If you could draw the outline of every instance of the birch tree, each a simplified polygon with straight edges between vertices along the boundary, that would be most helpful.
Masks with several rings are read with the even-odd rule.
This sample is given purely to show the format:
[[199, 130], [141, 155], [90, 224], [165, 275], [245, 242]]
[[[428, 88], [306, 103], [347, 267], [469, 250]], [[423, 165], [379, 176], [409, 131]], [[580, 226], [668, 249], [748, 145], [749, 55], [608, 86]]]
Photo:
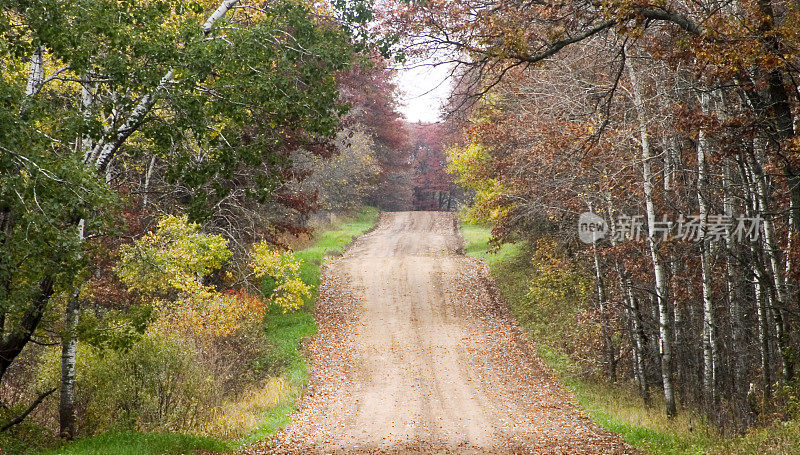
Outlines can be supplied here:
[[645, 202], [649, 245], [655, 280], [655, 297], [658, 307], [659, 343], [659, 351], [661, 359], [661, 372], [666, 411], [667, 416], [674, 416], [677, 412], [673, 379], [672, 350], [672, 333], [670, 317], [669, 287], [665, 265], [660, 252], [660, 243], [656, 226], [656, 218], [652, 164], [653, 158], [647, 128], [647, 114], [642, 93], [642, 87], [636, 71], [633, 66], [629, 66], [629, 74], [632, 84], [634, 102], [637, 114], [641, 152], [643, 187]]

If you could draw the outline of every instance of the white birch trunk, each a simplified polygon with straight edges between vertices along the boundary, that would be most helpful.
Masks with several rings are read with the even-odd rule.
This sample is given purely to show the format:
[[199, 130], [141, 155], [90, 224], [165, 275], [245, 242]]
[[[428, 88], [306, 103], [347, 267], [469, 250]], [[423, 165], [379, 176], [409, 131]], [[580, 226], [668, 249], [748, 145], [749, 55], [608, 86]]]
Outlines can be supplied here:
[[142, 207], [146, 208], [149, 198], [149, 191], [150, 183], [152, 175], [156, 162], [156, 157], [154, 154], [151, 158], [145, 177], [143, 196]]
[[[83, 75], [81, 83], [81, 101], [84, 120], [88, 122], [91, 118], [91, 108], [94, 104], [95, 99], [95, 95], [91, 73], [88, 72]], [[92, 150], [94, 145], [91, 136], [87, 134], [83, 134], [80, 139], [80, 145], [79, 149], [84, 158], [84, 163], [88, 162]]]
[[[80, 315], [80, 286], [73, 291], [71, 297], [67, 303], [65, 314], [65, 331], [62, 343], [62, 354], [59, 416], [60, 436], [65, 439], [70, 440], [74, 438], [76, 430], [75, 425], [75, 376], [78, 340], [77, 335], [77, 326]], [[89, 118], [91, 108], [94, 103], [94, 93], [91, 86], [91, 76], [87, 73], [82, 77], [81, 100], [85, 118]], [[92, 148], [92, 139], [85, 133], [80, 140], [80, 148], [85, 157]], [[85, 220], [81, 219], [78, 224], [78, 233], [81, 243], [84, 238]]]
[[[619, 280], [620, 290], [622, 299], [625, 303], [626, 309], [632, 328], [631, 341], [633, 345], [634, 376], [636, 377], [641, 396], [645, 403], [650, 404], [650, 398], [649, 386], [646, 374], [645, 362], [646, 354], [646, 338], [643, 326], [641, 312], [638, 301], [634, 293], [633, 286], [623, 264], [617, 258], [615, 261], [615, 267]], [[606, 198], [608, 206], [608, 213], [610, 220], [610, 229], [612, 233], [616, 230], [613, 213], [610, 194]], [[617, 246], [616, 238], [612, 235], [610, 239], [612, 246]]]
[[654, 205], [654, 191], [652, 165], [652, 152], [650, 147], [646, 124], [646, 111], [641, 93], [641, 88], [635, 70], [629, 65], [630, 78], [633, 86], [634, 100], [638, 118], [643, 170], [643, 181], [648, 229], [648, 241], [650, 248], [654, 272], [659, 326], [659, 347], [661, 359], [661, 368], [666, 414], [671, 417], [677, 414], [673, 380], [672, 363], [671, 329], [669, 319], [668, 282], [666, 270], [659, 252], [659, 243], [655, 236], [656, 215]]
[[34, 51], [31, 57], [30, 69], [25, 93], [27, 97], [34, 96], [39, 90], [44, 82], [44, 64], [43, 59], [44, 49], [42, 46], [38, 46]]
[[77, 350], [77, 329], [80, 313], [80, 300], [79, 292], [75, 292], [68, 301], [65, 316], [65, 332], [62, 344], [61, 385], [59, 408], [59, 415], [60, 437], [69, 440], [73, 439], [75, 435], [75, 396], [74, 392]]
[[[75, 425], [75, 397], [74, 392], [77, 350], [78, 339], [77, 334], [77, 327], [80, 315], [80, 287], [72, 293], [67, 303], [65, 315], [65, 331], [62, 344], [61, 383], [59, 409], [59, 416], [60, 436], [65, 439], [70, 440], [74, 438], [76, 430]], [[78, 234], [80, 241], [83, 241], [85, 221], [81, 220], [78, 226]]]
[[[718, 355], [713, 303], [711, 299], [711, 267], [709, 258], [711, 243], [707, 235], [708, 225], [708, 205], [706, 199], [708, 195], [706, 154], [709, 150], [708, 139], [705, 129], [701, 127], [698, 133], [697, 151], [698, 169], [697, 194], [703, 237], [701, 241], [701, 265], [703, 309], [703, 347], [704, 369], [703, 380], [708, 409], [711, 409], [711, 404], [717, 399], [716, 374], [718, 362]], [[703, 92], [700, 96], [701, 111], [707, 115], [710, 111], [710, 96]]]
[[221, 18], [226, 15], [229, 10], [239, 2], [239, 0], [224, 0], [219, 6], [205, 22], [202, 27], [204, 34], [207, 35], [211, 32], [214, 24]]

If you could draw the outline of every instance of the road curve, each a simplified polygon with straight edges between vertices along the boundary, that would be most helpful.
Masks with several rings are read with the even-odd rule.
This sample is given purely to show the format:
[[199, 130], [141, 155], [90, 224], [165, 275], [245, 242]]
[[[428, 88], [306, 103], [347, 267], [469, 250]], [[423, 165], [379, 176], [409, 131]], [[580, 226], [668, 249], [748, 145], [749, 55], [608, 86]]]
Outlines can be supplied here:
[[534, 354], [526, 338], [499, 297], [484, 262], [461, 254], [463, 244], [454, 215], [442, 212], [383, 213], [375, 230], [357, 239], [343, 257], [330, 260], [325, 268], [317, 311], [319, 331], [307, 346], [312, 361], [310, 384], [291, 425], [274, 437], [271, 446], [256, 449], [257, 453], [294, 454], [637, 454], [617, 436], [601, 430], [576, 409], [574, 402]]

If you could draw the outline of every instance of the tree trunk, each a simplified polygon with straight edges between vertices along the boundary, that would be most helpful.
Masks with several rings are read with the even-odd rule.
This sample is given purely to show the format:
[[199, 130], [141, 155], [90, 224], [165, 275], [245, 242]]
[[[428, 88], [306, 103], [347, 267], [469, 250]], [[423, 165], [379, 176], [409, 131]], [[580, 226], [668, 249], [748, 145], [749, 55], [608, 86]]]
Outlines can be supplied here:
[[[60, 436], [67, 440], [73, 439], [76, 433], [74, 388], [78, 339], [77, 327], [80, 315], [80, 288], [78, 287], [73, 292], [71, 297], [67, 303], [65, 314], [65, 325], [62, 344], [61, 384], [60, 391], [59, 416]], [[78, 226], [78, 233], [79, 241], [83, 242], [84, 234], [85, 220], [81, 219]]]
[[648, 229], [648, 239], [654, 271], [658, 311], [659, 331], [659, 349], [661, 360], [662, 379], [665, 402], [665, 409], [667, 416], [671, 417], [677, 415], [677, 409], [674, 390], [672, 364], [672, 351], [671, 342], [672, 336], [670, 324], [670, 307], [668, 297], [668, 283], [666, 270], [659, 251], [659, 242], [656, 238], [655, 234], [656, 212], [655, 214], [652, 163], [652, 153], [650, 148], [646, 124], [646, 112], [635, 70], [629, 65], [629, 71], [634, 93], [634, 102], [637, 112], [641, 145], [643, 172], [643, 182]]
[[142, 208], [145, 209], [148, 203], [149, 197], [149, 191], [152, 174], [154, 167], [155, 167], [156, 159], [155, 155], [153, 155], [148, 166], [145, 177], [143, 192]]
[[24, 312], [20, 320], [0, 341], [0, 382], [1, 382], [10, 365], [30, 340], [42, 317], [54, 290], [53, 281], [50, 276], [47, 276], [39, 282], [39, 292], [30, 302]]
[[[625, 305], [631, 329], [631, 342], [633, 349], [633, 368], [640, 394], [644, 402], [649, 405], [651, 400], [645, 364], [647, 353], [647, 338], [644, 330], [639, 303], [635, 295], [631, 281], [624, 266], [619, 260], [615, 258], [615, 269], [619, 279], [620, 292], [622, 300]], [[607, 200], [611, 232], [613, 233], [616, 229], [610, 195]], [[611, 239], [612, 247], [617, 245], [615, 238], [612, 234]]]
[[[739, 418], [739, 425], [746, 427], [750, 425], [752, 418], [746, 407], [747, 394], [749, 389], [749, 382], [745, 362], [748, 349], [745, 343], [745, 336], [743, 298], [742, 293], [739, 289], [743, 274], [742, 266], [737, 265], [737, 255], [741, 254], [741, 250], [734, 240], [733, 227], [729, 226], [726, 231], [727, 235], [724, 246], [726, 254], [726, 287], [731, 329], [732, 393], [736, 408], [745, 411]], [[723, 162], [722, 185], [724, 214], [730, 217], [734, 217], [734, 200], [732, 194], [732, 176], [730, 159], [726, 158]]]
[[644, 329], [639, 302], [633, 292], [633, 288], [629, 278], [625, 278], [625, 286], [627, 289], [632, 316], [633, 326], [635, 337], [635, 345], [638, 352], [636, 366], [640, 380], [640, 393], [645, 403], [650, 404], [651, 400], [649, 387], [649, 383], [647, 378], [646, 359], [648, 354], [647, 343], [647, 337]]
[[77, 326], [80, 314], [80, 298], [79, 291], [75, 291], [67, 303], [65, 318], [65, 330], [62, 345], [61, 386], [59, 409], [60, 436], [67, 440], [72, 440], [76, 435], [75, 402], [74, 388], [77, 351]]
[[[685, 321], [686, 305], [680, 305], [676, 302], [672, 305], [673, 315], [673, 344], [676, 348], [674, 354], [676, 358], [685, 358], [686, 347], [692, 343], [686, 343], [686, 338]], [[676, 393], [680, 393], [683, 397], [683, 392], [680, 388], [686, 385], [687, 371], [686, 361], [680, 361], [676, 363], [674, 372], [676, 380]], [[682, 264], [674, 264], [674, 268], [673, 273], [677, 275], [678, 273], [682, 272]], [[687, 295], [695, 294], [690, 290]]]
[[25, 93], [28, 98], [36, 94], [39, 90], [44, 80], [44, 64], [43, 60], [44, 48], [41, 46], [37, 46], [31, 57], [30, 69]]
[[[703, 378], [704, 394], [707, 410], [712, 411], [717, 398], [717, 368], [719, 364], [713, 303], [711, 299], [711, 267], [709, 258], [711, 245], [710, 239], [707, 234], [708, 228], [708, 208], [707, 199], [708, 195], [706, 154], [709, 148], [707, 135], [704, 128], [700, 128], [698, 133], [697, 150], [698, 170], [697, 193], [702, 230], [701, 249], [701, 262], [703, 313]], [[700, 96], [701, 111], [707, 115], [710, 111], [710, 96], [703, 92]]]
[[[663, 182], [665, 191], [671, 190], [673, 186], [674, 176], [679, 160], [677, 157], [679, 147], [672, 122], [667, 125], [668, 131], [661, 135], [661, 145], [662, 149], [664, 166], [663, 171]], [[661, 85], [657, 86], [659, 105], [660, 109], [666, 112], [671, 109], [667, 102], [671, 95], [674, 95], [674, 89], [669, 91]]]
[[786, 303], [786, 295], [783, 265], [780, 256], [781, 251], [776, 239], [774, 224], [769, 214], [771, 198], [763, 166], [764, 162], [760, 147], [757, 143], [750, 157], [752, 171], [761, 212], [766, 214], [763, 219], [763, 229], [765, 248], [771, 269], [770, 271], [775, 299], [772, 306], [772, 311], [776, 326], [776, 336], [779, 353], [782, 361], [782, 375], [784, 381], [789, 382], [794, 379], [794, 364], [788, 341], [788, 336], [785, 325], [783, 314]]
[[766, 299], [758, 277], [754, 276], [753, 281], [753, 286], [757, 307], [759, 335], [759, 344], [761, 361], [762, 377], [762, 392], [764, 403], [767, 403], [772, 394], [772, 381], [771, 377], [769, 335], [768, 307], [766, 303]]
[[606, 373], [611, 382], [616, 382], [616, 356], [614, 346], [610, 334], [607, 310], [606, 291], [597, 250], [596, 242], [593, 246], [593, 253], [595, 273], [596, 288], [598, 303], [599, 320], [601, 336], [605, 361], [604, 361]]

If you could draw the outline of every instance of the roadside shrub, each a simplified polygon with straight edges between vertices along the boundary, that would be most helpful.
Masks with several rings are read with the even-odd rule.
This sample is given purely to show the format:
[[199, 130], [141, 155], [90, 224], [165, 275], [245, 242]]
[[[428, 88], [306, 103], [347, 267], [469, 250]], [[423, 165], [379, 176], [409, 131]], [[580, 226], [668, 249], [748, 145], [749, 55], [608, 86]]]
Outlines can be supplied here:
[[589, 302], [592, 290], [592, 281], [583, 270], [566, 256], [553, 240], [542, 238], [535, 245], [531, 260], [532, 272], [525, 303], [523, 320], [526, 326], [534, 332], [535, 339], [546, 342], [550, 346], [571, 356], [575, 360], [579, 360], [580, 354], [585, 354], [584, 350], [594, 344], [592, 340], [597, 339], [597, 334], [591, 331], [597, 324], [588, 324], [588, 316]]
[[[242, 328], [260, 323], [266, 310], [266, 303], [258, 296], [232, 290], [223, 292], [203, 282], [210, 274], [221, 267], [231, 256], [227, 243], [221, 236], [201, 233], [199, 225], [189, 222], [187, 217], [166, 216], [160, 220], [156, 231], [150, 232], [132, 244], [121, 248], [121, 257], [116, 269], [118, 276], [130, 289], [137, 292], [144, 303], [154, 306], [158, 316], [154, 324], [158, 330], [177, 330], [183, 332], [192, 332], [194, 337], [209, 339], [232, 336]], [[310, 289], [300, 276], [301, 261], [290, 251], [279, 251], [264, 241], [253, 245], [249, 264], [256, 278], [272, 280], [273, 285], [265, 295], [265, 300], [286, 310], [297, 309], [310, 295]]]
[[[82, 426], [78, 432], [86, 436], [107, 431], [180, 431], [193, 430], [228, 399], [258, 379], [257, 359], [263, 355], [263, 337], [255, 329], [230, 337], [218, 338], [210, 342], [194, 339], [175, 330], [148, 330], [139, 342], [126, 351], [102, 350], [81, 342], [77, 358], [76, 392], [78, 420]], [[44, 356], [39, 380], [42, 386], [57, 384], [60, 370], [60, 350], [52, 349]]]
[[110, 430], [135, 429], [142, 430], [163, 429], [176, 430], [194, 425], [212, 384], [205, 375], [201, 365], [194, 361], [197, 356], [197, 350], [192, 342], [173, 333], [150, 332], [127, 353], [107, 353], [97, 358], [83, 374], [82, 388], [87, 397], [91, 397], [87, 403], [85, 422], [97, 430]]
[[262, 287], [271, 303], [285, 310], [297, 309], [302, 306], [305, 301], [311, 294], [311, 287], [301, 279], [301, 271], [302, 261], [295, 257], [291, 251], [277, 251], [265, 242], [259, 242], [253, 246], [251, 253], [252, 260], [250, 264], [254, 271], [255, 276], [263, 280]]
[[[195, 431], [210, 419], [219, 418], [219, 409], [225, 409], [245, 391], [264, 383], [268, 373], [275, 370], [271, 353], [277, 349], [265, 337], [264, 320], [268, 305], [287, 317], [292, 316], [287, 311], [300, 307], [311, 294], [309, 286], [301, 278], [301, 262], [291, 251], [279, 251], [264, 242], [254, 244], [249, 264], [256, 279], [271, 280], [273, 286], [264, 295], [250, 294], [243, 289], [220, 291], [205, 280], [231, 257], [226, 241], [220, 236], [205, 234], [185, 217], [168, 216], [161, 219], [156, 230], [122, 248], [116, 272], [144, 312], [134, 336], [123, 337], [125, 342], [109, 342], [107, 328], [97, 324], [87, 324], [94, 329], [81, 332], [76, 369], [76, 409], [79, 434], [86, 436], [109, 431]], [[43, 352], [37, 380], [40, 388], [55, 387], [60, 382], [60, 348], [53, 347]], [[48, 416], [48, 426], [57, 427], [57, 416]]]
[[[86, 435], [112, 430], [176, 430], [190, 427], [196, 423], [199, 415], [210, 405], [208, 398], [214, 395], [214, 382], [197, 359], [198, 351], [194, 343], [176, 333], [148, 331], [141, 340], [126, 351], [101, 350], [85, 344], [80, 345], [77, 358], [76, 391], [78, 420], [83, 426], [79, 433]], [[61, 352], [56, 349], [48, 353], [43, 369], [48, 381], [58, 382]]]

